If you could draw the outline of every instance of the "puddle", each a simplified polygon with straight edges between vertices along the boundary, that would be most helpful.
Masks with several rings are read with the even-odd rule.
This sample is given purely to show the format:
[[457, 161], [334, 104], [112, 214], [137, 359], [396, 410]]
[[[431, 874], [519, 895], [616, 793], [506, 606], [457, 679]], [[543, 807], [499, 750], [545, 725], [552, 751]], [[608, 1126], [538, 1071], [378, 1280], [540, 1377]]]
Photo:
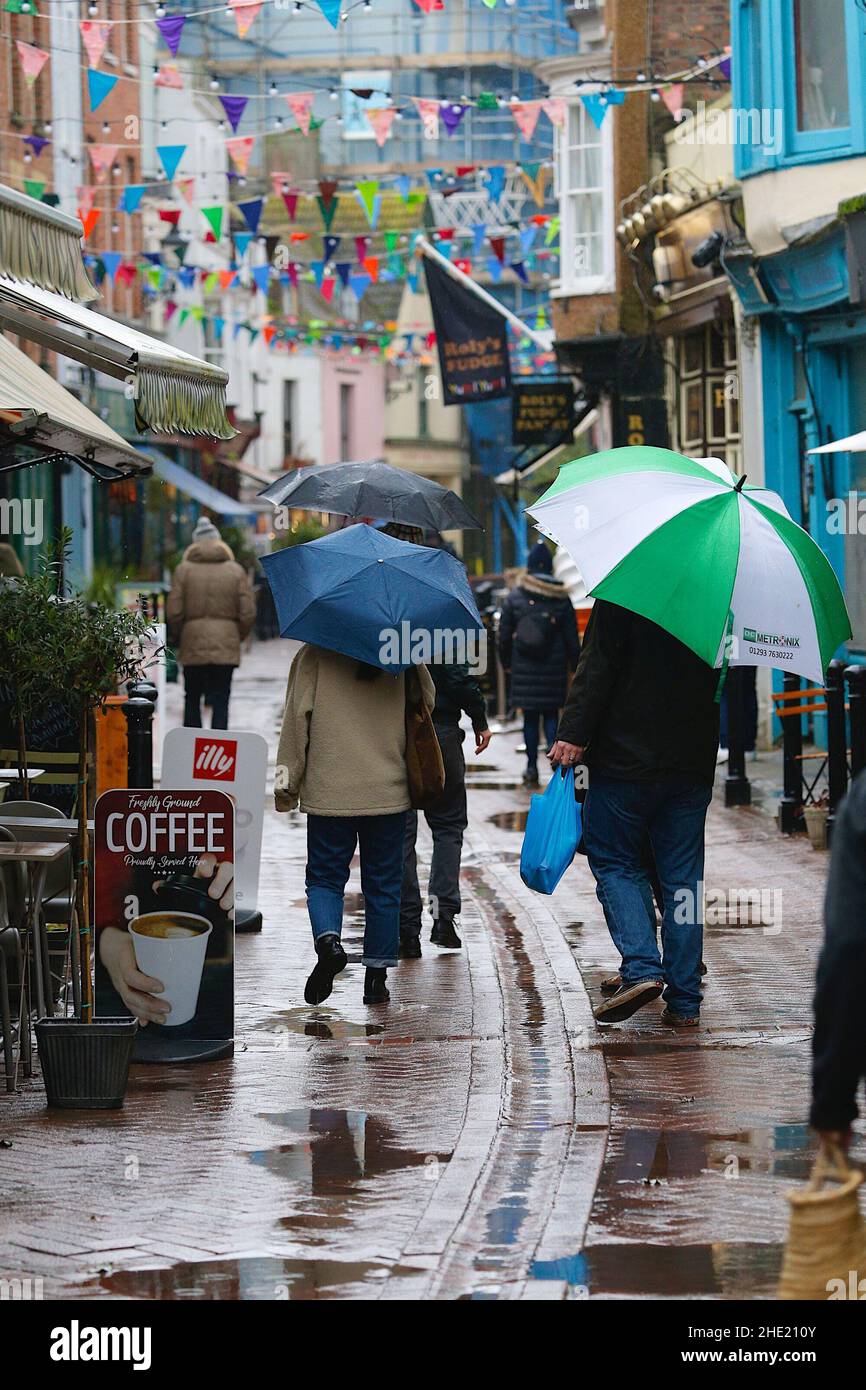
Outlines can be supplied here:
[[488, 822], [501, 829], [519, 832], [525, 831], [528, 815], [528, 810], [499, 812], [487, 818]]
[[282, 1031], [329, 1040], [343, 1041], [347, 1039], [378, 1036], [385, 1031], [385, 1023], [354, 1022], [344, 1018], [334, 1010], [300, 1006], [269, 1017], [257, 1024], [254, 1031], [272, 1033], [278, 1036]]
[[400, 1147], [392, 1129], [380, 1119], [363, 1111], [325, 1108], [303, 1108], [284, 1112], [262, 1113], [257, 1116], [297, 1137], [292, 1142], [253, 1151], [247, 1155], [250, 1161], [298, 1184], [316, 1196], [344, 1196], [352, 1192], [361, 1181], [411, 1167], [429, 1167], [431, 1181], [439, 1176], [440, 1165], [449, 1163], [451, 1154], [424, 1153]]
[[807, 1179], [810, 1172], [817, 1142], [806, 1125], [781, 1125], [719, 1132], [672, 1129], [668, 1130], [630, 1129], [616, 1135], [611, 1147], [604, 1177], [605, 1184], [642, 1182], [650, 1186], [697, 1177], [706, 1172], [713, 1172], [730, 1179], [747, 1172], [786, 1178], [794, 1181]]
[[168, 1269], [120, 1271], [101, 1277], [100, 1287], [111, 1294], [132, 1299], [159, 1300], [166, 1299], [216, 1301], [277, 1300], [308, 1300], [340, 1296], [365, 1298], [364, 1286], [388, 1276], [416, 1272], [406, 1269], [398, 1269], [376, 1262], [254, 1257], [175, 1264]]
[[775, 1299], [783, 1252], [782, 1245], [750, 1243], [717, 1243], [701, 1245], [657, 1245], [617, 1244], [592, 1246], [583, 1251], [586, 1261], [586, 1284], [590, 1295], [631, 1296], [682, 1298], [704, 1296]]

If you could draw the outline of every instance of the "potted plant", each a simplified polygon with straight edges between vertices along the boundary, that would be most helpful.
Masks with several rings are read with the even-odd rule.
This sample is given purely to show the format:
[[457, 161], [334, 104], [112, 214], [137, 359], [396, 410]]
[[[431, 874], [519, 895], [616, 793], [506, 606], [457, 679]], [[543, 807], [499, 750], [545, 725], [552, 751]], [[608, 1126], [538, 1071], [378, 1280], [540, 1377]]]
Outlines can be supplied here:
[[137, 1021], [129, 1018], [94, 1019], [93, 953], [90, 914], [89, 772], [92, 717], [119, 685], [143, 674], [143, 643], [151, 631], [142, 613], [114, 609], [62, 591], [62, 570], [69, 539], [66, 533], [37, 576], [17, 579], [0, 591], [0, 658], [20, 727], [19, 760], [26, 785], [25, 717], [42, 704], [63, 704], [74, 716], [79, 727], [76, 868], [71, 960], [75, 1017], [45, 1018], [36, 1022], [35, 1028], [49, 1105], [79, 1108], [115, 1107], [122, 1104]]
[[804, 806], [803, 811], [808, 836], [813, 849], [818, 850], [826, 850], [828, 841], [827, 833], [829, 810], [827, 794], [823, 793], [813, 804]]

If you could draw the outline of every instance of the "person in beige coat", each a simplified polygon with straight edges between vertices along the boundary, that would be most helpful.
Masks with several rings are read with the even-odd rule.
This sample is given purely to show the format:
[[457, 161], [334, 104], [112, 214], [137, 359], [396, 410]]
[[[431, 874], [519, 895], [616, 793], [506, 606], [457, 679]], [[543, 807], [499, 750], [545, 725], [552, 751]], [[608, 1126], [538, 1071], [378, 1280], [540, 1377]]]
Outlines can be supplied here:
[[177, 657], [184, 670], [185, 696], [184, 726], [201, 727], [201, 699], [208, 694], [212, 707], [212, 728], [228, 729], [228, 707], [233, 670], [240, 664], [241, 643], [252, 629], [255, 618], [255, 601], [248, 577], [220, 536], [215, 526], [207, 518], [200, 518], [193, 532], [192, 542], [174, 573], [165, 611], [171, 639], [178, 644]]
[[[303, 810], [307, 815], [306, 893], [317, 961], [305, 987], [305, 1001], [318, 1005], [331, 994], [334, 977], [346, 967], [347, 957], [341, 943], [344, 892], [356, 846], [360, 848], [361, 878], [365, 910], [363, 963], [365, 967], [364, 1003], [387, 1003], [386, 971], [398, 963], [399, 923], [405, 823], [410, 801], [406, 763], [405, 679], [332, 651], [308, 644], [300, 648], [291, 665], [275, 775], [275, 798], [277, 811]], [[432, 711], [436, 692], [426, 666], [417, 667], [425, 703]]]

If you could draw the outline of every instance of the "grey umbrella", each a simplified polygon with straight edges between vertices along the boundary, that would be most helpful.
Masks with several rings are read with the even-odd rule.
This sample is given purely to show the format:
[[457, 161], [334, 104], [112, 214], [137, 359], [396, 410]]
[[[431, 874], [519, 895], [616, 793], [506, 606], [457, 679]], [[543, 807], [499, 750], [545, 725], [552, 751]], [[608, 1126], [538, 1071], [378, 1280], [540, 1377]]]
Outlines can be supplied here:
[[352, 517], [367, 517], [383, 521], [394, 521], [437, 531], [455, 529], [484, 529], [455, 492], [420, 475], [391, 466], [381, 461], [371, 461], [299, 468], [282, 476], [258, 494], [272, 503], [302, 510], [312, 510]]

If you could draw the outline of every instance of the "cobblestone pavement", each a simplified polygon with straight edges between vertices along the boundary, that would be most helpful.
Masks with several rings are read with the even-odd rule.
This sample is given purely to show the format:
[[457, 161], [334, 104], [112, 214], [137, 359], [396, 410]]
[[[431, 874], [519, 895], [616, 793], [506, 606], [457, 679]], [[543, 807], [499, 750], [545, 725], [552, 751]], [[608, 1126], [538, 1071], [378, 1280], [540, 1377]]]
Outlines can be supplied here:
[[[312, 957], [303, 893], [304, 819], [266, 814], [261, 893], [265, 931], [237, 942], [237, 1045], [234, 1059], [198, 1067], [134, 1067], [124, 1109], [100, 1113], [47, 1112], [37, 1077], [14, 1098], [0, 1095], [0, 1276], [42, 1278], [44, 1296], [219, 1299], [358, 1298], [772, 1297], [787, 1217], [784, 1191], [807, 1172], [813, 1144], [806, 1128], [811, 986], [818, 946], [825, 857], [780, 836], [762, 809], [726, 811], [717, 798], [710, 815], [707, 889], [765, 894], [763, 913], [730, 907], [706, 934], [707, 991], [699, 1034], [676, 1036], [661, 1024], [659, 1002], [620, 1026], [598, 1029], [591, 1013], [601, 979], [617, 965], [585, 862], [578, 858], [552, 899], [529, 892], [519, 879], [518, 860], [529, 794], [520, 785], [516, 734], [502, 734], [470, 769], [470, 823], [464, 863], [463, 952], [426, 947], [423, 959], [392, 971], [390, 1007], [369, 1009], [361, 1003], [361, 903], [355, 866], [348, 896], [346, 940], [351, 962], [325, 1008], [304, 1006], [301, 991]], [[274, 748], [291, 645], [275, 643], [254, 647], [234, 685], [232, 723], [262, 732]], [[169, 691], [166, 714], [177, 723], [180, 691]]]

